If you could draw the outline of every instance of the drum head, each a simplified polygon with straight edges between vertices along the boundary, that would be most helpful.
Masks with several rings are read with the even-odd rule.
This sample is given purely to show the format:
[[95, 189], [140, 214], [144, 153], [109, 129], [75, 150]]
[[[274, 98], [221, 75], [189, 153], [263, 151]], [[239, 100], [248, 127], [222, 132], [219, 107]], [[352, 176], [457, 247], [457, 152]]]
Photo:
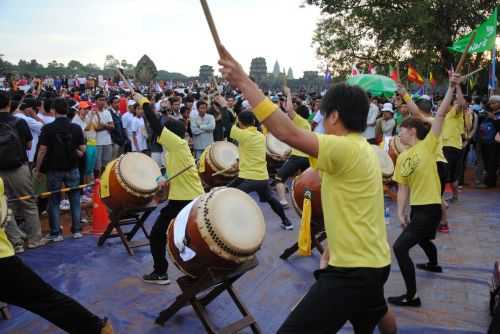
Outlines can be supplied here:
[[217, 188], [207, 203], [208, 207], [208, 218], [212, 225], [218, 238], [224, 243], [224, 245], [238, 253], [253, 254], [259, 249], [264, 239], [266, 228], [264, 217], [261, 210], [254, 200], [247, 194], [239, 189], [231, 188]]
[[212, 163], [220, 170], [225, 170], [230, 168], [236, 164], [239, 157], [239, 152], [237, 146], [230, 142], [221, 141], [217, 141], [212, 144], [209, 153], [209, 157]]
[[291, 152], [291, 147], [285, 143], [279, 140], [274, 136], [270, 133], [269, 132], [266, 136], [266, 145], [267, 149], [270, 154], [277, 155], [281, 157], [287, 157]]
[[376, 145], [371, 145], [377, 156], [381, 166], [382, 174], [385, 177], [389, 177], [393, 175], [394, 171], [394, 165], [392, 160], [388, 153], [386, 153], [383, 149]]
[[118, 159], [118, 171], [123, 182], [134, 191], [142, 193], [152, 193], [156, 192], [158, 186], [156, 181], [157, 177], [162, 176], [161, 171], [156, 162], [151, 158], [143, 153], [135, 152], [130, 152]]

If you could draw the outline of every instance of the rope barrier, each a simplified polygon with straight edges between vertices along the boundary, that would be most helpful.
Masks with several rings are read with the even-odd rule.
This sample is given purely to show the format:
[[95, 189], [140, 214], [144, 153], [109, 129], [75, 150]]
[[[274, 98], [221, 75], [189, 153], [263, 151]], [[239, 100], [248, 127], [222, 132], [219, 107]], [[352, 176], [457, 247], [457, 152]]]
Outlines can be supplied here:
[[16, 198], [8, 199], [8, 202], [20, 201], [24, 201], [29, 200], [34, 198], [47, 197], [53, 194], [58, 193], [63, 193], [75, 190], [81, 190], [85, 188], [87, 188], [94, 185], [94, 181], [90, 183], [84, 184], [73, 187], [68, 187], [59, 189], [59, 190], [48, 192], [44, 192], [34, 195], [24, 195]]

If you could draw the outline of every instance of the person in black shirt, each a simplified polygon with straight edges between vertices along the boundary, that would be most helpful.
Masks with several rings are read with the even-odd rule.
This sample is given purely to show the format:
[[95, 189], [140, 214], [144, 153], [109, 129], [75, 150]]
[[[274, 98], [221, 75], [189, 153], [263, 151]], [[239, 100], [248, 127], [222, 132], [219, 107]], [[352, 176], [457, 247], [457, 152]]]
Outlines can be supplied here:
[[[32, 139], [32, 135], [30, 129], [25, 121], [14, 116], [9, 113], [12, 107], [11, 99], [7, 92], [0, 91], [0, 176], [4, 181], [7, 198], [16, 198], [20, 196], [33, 194], [33, 185], [31, 173], [28, 163], [27, 150], [31, 149]], [[38, 210], [35, 199], [32, 198], [27, 200], [10, 202], [9, 206], [16, 216], [24, 218], [24, 233], [20, 230], [14, 219], [10, 220], [6, 227], [6, 232], [17, 253], [24, 252], [24, 242], [23, 237], [27, 238], [27, 244], [28, 248], [35, 248], [43, 244], [41, 237], [41, 227], [39, 219]], [[14, 137], [8, 135], [14, 133]]]
[[[55, 110], [55, 121], [44, 126], [40, 135], [39, 144], [40, 144], [35, 171], [35, 177], [37, 177], [43, 162], [46, 168], [48, 187], [49, 191], [56, 191], [60, 189], [63, 183], [68, 187], [74, 187], [79, 185], [80, 178], [78, 166], [80, 158], [84, 156], [86, 146], [84, 140], [83, 132], [80, 126], [72, 123], [70, 119], [66, 117], [68, 110], [67, 102], [63, 99], [59, 98], [54, 101], [52, 108]], [[51, 231], [49, 236], [47, 236], [47, 241], [62, 241], [63, 239], [60, 227], [60, 211], [59, 207], [61, 199], [61, 194], [58, 191], [50, 196], [48, 208], [49, 222]], [[82, 237], [81, 232], [80, 220], [81, 216], [80, 199], [80, 190], [73, 190], [69, 192], [69, 197], [72, 219], [72, 228], [73, 238], [77, 239]]]

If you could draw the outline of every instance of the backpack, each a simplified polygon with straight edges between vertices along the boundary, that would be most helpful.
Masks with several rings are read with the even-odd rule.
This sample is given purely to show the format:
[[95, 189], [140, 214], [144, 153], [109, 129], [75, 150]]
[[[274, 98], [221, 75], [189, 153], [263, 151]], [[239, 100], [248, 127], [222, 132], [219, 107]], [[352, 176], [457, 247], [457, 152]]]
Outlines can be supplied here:
[[5, 122], [0, 122], [0, 157], [2, 157], [0, 160], [0, 170], [10, 170], [15, 169], [21, 166], [25, 161], [25, 157], [26, 153], [21, 142], [19, 135], [15, 127], [17, 120], [13, 124], [9, 124]]
[[478, 131], [478, 136], [479, 142], [486, 144], [489, 144], [494, 143], [494, 139], [497, 131], [493, 122], [491, 119], [486, 118], [480, 123]]

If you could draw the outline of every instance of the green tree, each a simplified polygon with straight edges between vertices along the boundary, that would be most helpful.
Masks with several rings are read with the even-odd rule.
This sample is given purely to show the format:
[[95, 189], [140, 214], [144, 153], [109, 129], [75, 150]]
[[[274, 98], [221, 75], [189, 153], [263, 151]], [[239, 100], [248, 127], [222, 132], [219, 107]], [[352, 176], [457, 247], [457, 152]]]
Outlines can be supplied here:
[[[318, 24], [313, 39], [318, 55], [326, 61], [332, 69], [340, 73], [347, 73], [354, 62], [363, 67], [369, 64], [377, 65], [394, 64], [397, 60], [403, 63], [410, 60], [419, 67], [427, 70], [433, 64], [438, 64], [442, 72], [456, 62], [460, 55], [451, 53], [447, 48], [458, 37], [472, 30], [487, 17], [497, 4], [497, 0], [452, 1], [446, 0], [394, 0], [390, 1], [378, 0], [355, 1], [349, 0], [308, 0], [309, 4], [321, 7], [324, 16]], [[482, 61], [479, 56], [477, 62]]]
[[68, 62], [67, 67], [68, 70], [73, 72], [76, 73], [80, 73], [85, 72], [85, 70], [84, 66], [81, 62], [74, 60], [72, 60]]

